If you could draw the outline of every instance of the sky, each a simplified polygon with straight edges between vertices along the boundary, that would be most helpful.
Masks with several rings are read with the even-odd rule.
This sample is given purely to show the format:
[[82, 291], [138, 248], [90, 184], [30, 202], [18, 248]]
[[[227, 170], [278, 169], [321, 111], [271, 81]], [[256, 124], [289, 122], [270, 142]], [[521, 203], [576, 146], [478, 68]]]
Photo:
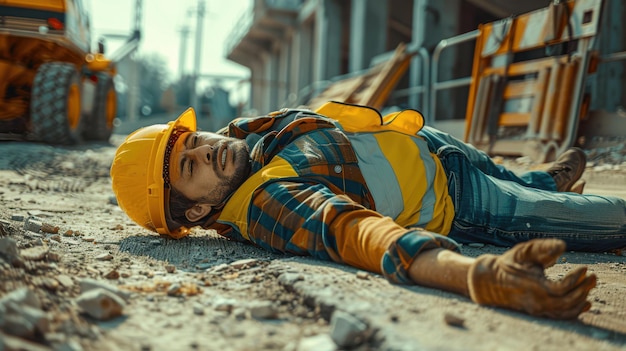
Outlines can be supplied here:
[[[249, 10], [253, 0], [143, 0], [142, 23], [142, 37], [138, 54], [146, 54], [157, 53], [166, 60], [172, 81], [178, 80], [181, 37], [181, 29], [186, 25], [191, 29], [187, 41], [187, 50], [184, 68], [186, 73], [192, 73], [194, 66], [197, 15], [196, 11], [199, 1], [204, 1], [205, 7], [202, 35], [202, 49], [200, 67], [200, 74], [212, 74], [231, 75], [245, 77], [249, 76], [249, 69], [226, 59], [224, 45], [229, 35], [242, 14]], [[90, 8], [93, 33], [92, 38], [97, 38], [107, 34], [118, 34], [129, 35], [133, 29], [135, 12], [135, 0], [85, 0]], [[110, 54], [123, 43], [123, 39], [107, 38], [107, 52]]]

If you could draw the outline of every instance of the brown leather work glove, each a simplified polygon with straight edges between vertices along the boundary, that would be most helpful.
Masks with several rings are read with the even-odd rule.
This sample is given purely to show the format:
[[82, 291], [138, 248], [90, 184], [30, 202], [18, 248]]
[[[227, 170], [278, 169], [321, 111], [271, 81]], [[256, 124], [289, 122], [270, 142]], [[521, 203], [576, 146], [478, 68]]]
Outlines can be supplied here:
[[592, 274], [588, 276], [586, 267], [577, 268], [560, 280], [556, 281], [548, 279], [545, 275], [544, 269], [553, 265], [566, 248], [564, 241], [554, 239], [535, 239], [515, 246], [500, 256], [488, 254], [479, 256], [471, 266], [468, 273], [468, 286], [471, 299], [478, 304], [502, 307], [525, 312], [531, 315], [560, 319], [574, 319], [581, 313], [589, 310], [592, 304], [587, 301], [588, 292], [596, 286], [596, 276]]

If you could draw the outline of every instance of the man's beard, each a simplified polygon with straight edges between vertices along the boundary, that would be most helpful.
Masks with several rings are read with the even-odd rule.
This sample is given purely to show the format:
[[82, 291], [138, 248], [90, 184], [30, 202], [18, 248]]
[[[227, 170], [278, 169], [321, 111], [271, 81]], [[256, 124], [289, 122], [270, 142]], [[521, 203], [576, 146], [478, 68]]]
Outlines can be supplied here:
[[221, 200], [219, 207], [224, 204], [227, 199], [247, 180], [250, 174], [251, 166], [251, 162], [247, 146], [245, 147], [239, 147], [234, 150], [235, 154], [235, 159], [237, 160], [236, 169], [232, 177], [225, 179], [221, 179], [217, 186], [213, 190], [211, 195], [213, 196], [217, 195]]

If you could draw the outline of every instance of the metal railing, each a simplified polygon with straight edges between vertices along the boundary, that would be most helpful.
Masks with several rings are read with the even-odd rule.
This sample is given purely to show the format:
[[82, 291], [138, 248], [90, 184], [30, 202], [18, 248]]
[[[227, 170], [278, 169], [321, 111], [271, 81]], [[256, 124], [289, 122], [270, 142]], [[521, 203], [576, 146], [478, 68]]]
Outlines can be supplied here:
[[427, 122], [433, 122], [436, 114], [437, 93], [441, 90], [455, 88], [465, 86], [469, 86], [472, 82], [472, 76], [444, 81], [438, 81], [438, 77], [439, 61], [442, 51], [447, 48], [476, 39], [480, 33], [479, 29], [446, 39], [440, 41], [433, 52], [431, 72], [430, 95], [430, 103], [429, 110], [431, 116], [427, 117]]

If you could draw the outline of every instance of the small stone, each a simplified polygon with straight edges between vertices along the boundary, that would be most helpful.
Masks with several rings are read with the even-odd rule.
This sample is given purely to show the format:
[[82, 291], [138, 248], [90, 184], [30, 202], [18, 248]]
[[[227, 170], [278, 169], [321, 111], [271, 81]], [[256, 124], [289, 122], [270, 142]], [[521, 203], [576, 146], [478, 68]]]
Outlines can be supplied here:
[[348, 313], [340, 310], [336, 310], [331, 317], [331, 326], [330, 324], [331, 331], [330, 335], [333, 341], [342, 348], [352, 348], [358, 346], [364, 342], [366, 338], [368, 330], [368, 327], [365, 323]]
[[74, 231], [70, 229], [70, 230], [65, 231], [63, 234], [63, 236], [68, 237], [70, 237], [74, 235]]
[[59, 228], [58, 226], [54, 226], [50, 224], [46, 223], [43, 223], [40, 230], [43, 232], [53, 234], [57, 234], [59, 230]]
[[123, 313], [123, 309], [125, 305], [124, 301], [118, 296], [107, 290], [101, 289], [94, 289], [80, 295], [77, 300], [77, 304], [82, 308], [84, 312], [93, 318], [100, 320], [108, 320], [119, 316]]
[[17, 350], [40, 351], [50, 351], [51, 349], [42, 345], [38, 343], [33, 342], [20, 338], [5, 334], [0, 331], [0, 350]]
[[49, 261], [55, 262], [59, 262], [60, 260], [60, 256], [58, 253], [52, 252], [48, 252], [46, 255], [46, 259]]
[[206, 271], [212, 273], [217, 273], [221, 272], [225, 270], [230, 266], [226, 264], [220, 264], [213, 267]]
[[47, 314], [43, 311], [37, 308], [29, 306], [21, 305], [19, 308], [19, 314], [23, 317], [33, 325], [37, 331], [43, 334], [49, 331], [49, 320]]
[[171, 273], [175, 273], [176, 269], [177, 268], [173, 265], [167, 265], [166, 264], [165, 269], [167, 272], [168, 273], [173, 274]]
[[218, 311], [222, 311], [230, 313], [233, 309], [234, 306], [236, 302], [235, 300], [222, 298], [217, 298], [213, 303], [214, 306], [214, 310]]
[[110, 280], [114, 280], [119, 279], [120, 275], [118, 271], [117, 270], [113, 270], [104, 275], [105, 278]]
[[41, 303], [40, 301], [33, 291], [25, 287], [22, 287], [6, 295], [0, 299], [0, 305], [4, 305], [10, 302], [20, 305], [25, 305], [30, 306], [36, 308], [41, 308]]
[[130, 293], [121, 290], [116, 287], [109, 284], [105, 282], [89, 278], [85, 278], [80, 281], [81, 292], [87, 292], [93, 290], [99, 289], [103, 289], [108, 291], [118, 296], [126, 301], [130, 298]]
[[18, 221], [24, 221], [24, 216], [19, 214], [14, 214], [11, 216], [11, 220]]
[[244, 308], [237, 308], [232, 311], [232, 315], [238, 320], [243, 320], [247, 318], [247, 310]]
[[370, 278], [370, 274], [364, 271], [358, 271], [356, 274], [356, 276], [358, 279], [367, 280]]
[[59, 289], [59, 285], [60, 285], [58, 281], [52, 278], [44, 277], [42, 279], [42, 285], [47, 289], [51, 291], [56, 291]]
[[114, 257], [112, 255], [108, 253], [103, 253], [105, 254], [101, 254], [95, 257], [96, 260], [103, 261], [109, 261], [113, 259]]
[[299, 281], [303, 281], [305, 279], [303, 275], [298, 273], [290, 273], [286, 272], [288, 273], [283, 273], [278, 277], [279, 283], [283, 285], [283, 286], [292, 287], [295, 283]]
[[257, 319], [275, 319], [278, 313], [276, 309], [270, 301], [263, 301], [251, 307], [250, 310], [251, 317]]
[[168, 288], [167, 293], [168, 296], [174, 296], [179, 295], [181, 288], [181, 286], [180, 285], [175, 283], [176, 284], [173, 284]]
[[462, 318], [455, 315], [451, 313], [445, 313], [444, 318], [445, 323], [450, 326], [461, 328], [464, 328], [465, 319]]
[[337, 351], [337, 346], [331, 337], [327, 334], [320, 334], [314, 336], [302, 338], [299, 342], [297, 346], [296, 351]]
[[27, 219], [24, 225], [24, 229], [27, 231], [31, 231], [32, 232], [37, 233], [41, 230], [43, 223], [40, 221], [30, 218], [28, 219]]
[[258, 264], [260, 260], [254, 259], [244, 259], [242, 260], [238, 260], [231, 263], [230, 262], [230, 266], [236, 269], [240, 269], [252, 267]]
[[50, 249], [46, 246], [36, 246], [31, 248], [25, 249], [21, 251], [21, 257], [25, 259], [25, 260], [38, 261], [43, 260]]
[[204, 307], [202, 305], [198, 304], [194, 304], [193, 309], [193, 313], [196, 315], [203, 315], [205, 314]]
[[17, 247], [17, 242], [10, 238], [0, 238], [0, 255], [8, 259], [9, 262], [13, 262], [20, 255], [19, 250]]
[[116, 205], [117, 207], [118, 203], [117, 198], [114, 196], [110, 196], [108, 202], [112, 205]]
[[74, 282], [73, 281], [69, 276], [63, 274], [56, 276], [56, 279], [60, 284], [66, 288], [70, 288], [74, 286]]
[[95, 240], [95, 238], [93, 237], [83, 237], [82, 240], [86, 242], [94, 242]]
[[60, 235], [56, 234], [51, 236], [50, 235], [50, 239], [55, 241], [57, 242], [61, 242], [61, 238]]
[[27, 338], [31, 339], [34, 335], [35, 326], [24, 317], [18, 314], [13, 313], [5, 316], [3, 321], [2, 330], [12, 335], [19, 337]]

